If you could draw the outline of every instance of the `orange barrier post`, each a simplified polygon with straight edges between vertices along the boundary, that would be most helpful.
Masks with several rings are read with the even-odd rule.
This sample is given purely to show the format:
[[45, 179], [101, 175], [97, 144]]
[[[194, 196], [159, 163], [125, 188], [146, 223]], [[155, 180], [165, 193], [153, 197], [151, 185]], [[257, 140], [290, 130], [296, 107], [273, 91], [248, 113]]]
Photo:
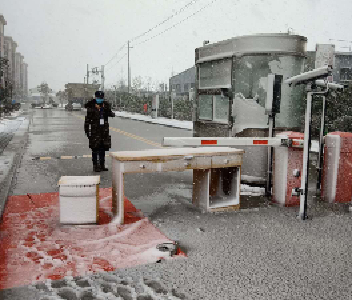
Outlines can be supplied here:
[[[292, 192], [297, 188], [300, 188], [301, 184], [301, 179], [303, 167], [303, 148], [283, 147], [279, 147], [274, 149], [273, 171], [272, 201], [283, 206], [300, 206], [300, 195]], [[276, 137], [286, 136], [290, 139], [295, 139], [304, 140], [304, 135], [303, 133], [288, 131], [290, 132], [282, 132], [276, 135]]]
[[332, 132], [325, 136], [324, 157], [321, 194], [322, 199], [330, 203], [346, 203], [351, 202], [352, 196], [352, 133], [346, 132]]

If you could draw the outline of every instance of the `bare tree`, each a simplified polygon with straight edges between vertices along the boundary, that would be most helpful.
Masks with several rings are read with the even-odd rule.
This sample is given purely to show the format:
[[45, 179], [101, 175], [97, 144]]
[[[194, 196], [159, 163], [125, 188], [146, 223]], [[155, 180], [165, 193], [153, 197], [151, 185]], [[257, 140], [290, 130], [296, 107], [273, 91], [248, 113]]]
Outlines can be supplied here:
[[136, 90], [136, 91], [141, 89], [143, 84], [143, 80], [141, 76], [136, 76], [138, 77], [134, 77], [132, 81], [132, 85], [134, 90]]

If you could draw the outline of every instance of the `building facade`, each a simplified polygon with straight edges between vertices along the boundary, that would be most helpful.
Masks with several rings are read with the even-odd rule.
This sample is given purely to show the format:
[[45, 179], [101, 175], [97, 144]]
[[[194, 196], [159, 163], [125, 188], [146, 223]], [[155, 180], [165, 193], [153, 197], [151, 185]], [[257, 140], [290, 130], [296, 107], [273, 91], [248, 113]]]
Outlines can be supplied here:
[[[337, 51], [333, 53], [332, 66], [333, 68], [332, 73], [333, 81], [337, 83], [342, 84], [352, 82], [352, 52], [341, 52]], [[316, 65], [317, 55], [315, 51], [307, 51], [307, 57], [305, 69], [307, 71], [314, 69]], [[333, 50], [334, 46], [335, 45], [331, 45]]]
[[4, 43], [4, 56], [7, 61], [7, 64], [4, 76], [5, 78], [5, 87], [8, 88], [8, 96], [12, 98], [13, 86], [13, 70], [14, 66], [13, 57], [12, 53], [13, 41], [11, 37], [5, 36]]
[[7, 23], [3, 15], [0, 15], [0, 88], [3, 92], [5, 81], [4, 75], [5, 63], [4, 58], [5, 46], [4, 33], [5, 25], [7, 25]]
[[7, 23], [3, 15], [0, 14], [0, 67], [1, 71], [0, 75], [1, 99], [7, 101], [5, 102], [11, 103], [11, 100], [15, 100], [20, 101], [24, 99], [28, 96], [28, 65], [24, 61], [24, 57], [17, 50], [18, 44], [14, 41], [12, 37], [4, 35], [4, 28]]
[[28, 64], [26, 63], [24, 63], [24, 78], [23, 82], [24, 86], [23, 88], [24, 98], [26, 100], [28, 100]]
[[194, 66], [176, 75], [172, 76], [169, 80], [169, 86], [170, 92], [174, 94], [176, 98], [183, 97], [189, 97], [189, 93], [195, 90], [196, 74], [196, 67]]
[[22, 101], [22, 100], [24, 97], [24, 66], [25, 62], [24, 64], [24, 57], [25, 56], [21, 55], [20, 60], [20, 92], [19, 90], [20, 97], [21, 98], [17, 99]]
[[21, 95], [21, 75], [20, 77], [21, 71], [21, 53], [17, 52], [16, 51], [15, 58], [15, 95], [16, 99], [20, 99]]
[[337, 52], [335, 55], [334, 67], [333, 72], [333, 80], [339, 83], [343, 83], [352, 82], [352, 52]]
[[17, 79], [16, 70], [17, 70], [16, 65], [16, 52], [18, 45], [14, 40], [12, 43], [12, 81], [13, 95], [15, 95], [16, 91], [16, 77]]
[[12, 52], [13, 42], [12, 37], [6, 36], [5, 35], [4, 42], [4, 56], [8, 61], [8, 67], [9, 75], [8, 75], [11, 81], [12, 81], [12, 77], [13, 67], [14, 66]]

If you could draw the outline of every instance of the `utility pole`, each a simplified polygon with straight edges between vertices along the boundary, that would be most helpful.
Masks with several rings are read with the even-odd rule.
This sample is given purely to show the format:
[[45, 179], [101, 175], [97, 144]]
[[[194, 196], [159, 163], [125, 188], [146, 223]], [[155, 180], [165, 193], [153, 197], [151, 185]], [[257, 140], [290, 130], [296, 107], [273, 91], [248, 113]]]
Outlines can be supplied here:
[[101, 75], [101, 90], [104, 91], [104, 83], [105, 79], [104, 70], [104, 65], [101, 65], [101, 71], [100, 69]]
[[130, 41], [128, 41], [128, 94], [130, 91]]
[[87, 84], [89, 84], [89, 66], [87, 63]]

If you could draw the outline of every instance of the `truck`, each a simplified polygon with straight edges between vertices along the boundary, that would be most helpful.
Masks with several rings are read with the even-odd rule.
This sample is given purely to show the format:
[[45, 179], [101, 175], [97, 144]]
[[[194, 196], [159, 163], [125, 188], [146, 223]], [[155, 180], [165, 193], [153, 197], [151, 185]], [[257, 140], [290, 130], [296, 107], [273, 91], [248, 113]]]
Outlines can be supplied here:
[[65, 85], [65, 95], [68, 101], [68, 107], [69, 111], [71, 109], [78, 108], [79, 103], [81, 108], [82, 107], [94, 96], [95, 92], [95, 91], [99, 90], [100, 86], [99, 84], [94, 84], [74, 83], [69, 83]]

